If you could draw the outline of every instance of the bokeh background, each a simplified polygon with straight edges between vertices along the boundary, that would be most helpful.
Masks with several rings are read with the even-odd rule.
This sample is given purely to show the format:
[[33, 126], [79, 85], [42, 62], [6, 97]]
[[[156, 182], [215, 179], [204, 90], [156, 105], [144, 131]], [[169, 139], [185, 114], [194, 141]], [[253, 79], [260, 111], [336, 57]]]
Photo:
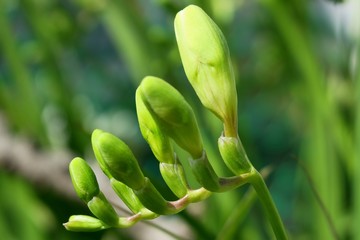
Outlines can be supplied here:
[[[90, 144], [90, 135], [95, 127], [112, 132], [130, 145], [146, 173], [169, 199], [175, 199], [160, 177], [157, 163], [140, 133], [136, 117], [134, 95], [136, 88], [145, 75], [155, 75], [168, 81], [180, 91], [194, 108], [211, 161], [219, 175], [230, 175], [220, 159], [216, 144], [222, 125], [213, 115], [203, 108], [185, 77], [176, 44], [172, 21], [176, 13], [189, 4], [196, 4], [202, 7], [222, 29], [229, 45], [237, 80], [239, 120], [239, 133], [248, 155], [256, 168], [261, 169], [268, 166], [271, 170], [266, 180], [291, 239], [360, 239], [360, 152], [360, 2], [356, 0], [338, 1], [314, 0], [214, 0], [205, 1], [172, 0], [0, 0], [0, 237], [7, 240], [76, 239], [174, 239], [158, 227], [162, 227], [184, 239], [271, 239], [271, 230], [260, 205], [247, 186], [221, 195], [217, 194], [175, 216], [161, 217], [152, 225], [140, 224], [130, 229], [110, 230], [94, 233], [69, 233], [61, 225], [73, 214], [90, 214], [84, 204], [79, 201], [72, 188], [67, 168], [73, 156], [83, 156], [96, 170], [96, 165]], [[105, 179], [101, 185], [106, 193], [111, 194]], [[186, 160], [186, 154], [180, 153], [181, 159]]]

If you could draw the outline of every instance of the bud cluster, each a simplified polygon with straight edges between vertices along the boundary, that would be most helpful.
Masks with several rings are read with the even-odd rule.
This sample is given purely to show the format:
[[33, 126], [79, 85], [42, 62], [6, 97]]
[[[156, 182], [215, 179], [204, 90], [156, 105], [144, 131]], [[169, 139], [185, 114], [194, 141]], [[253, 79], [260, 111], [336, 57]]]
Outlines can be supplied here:
[[[190, 5], [178, 13], [175, 19], [175, 33], [182, 61], [187, 77], [204, 106], [213, 112], [224, 123], [224, 131], [218, 142], [220, 152], [224, 162], [235, 175], [231, 177], [219, 177], [208, 160], [194, 112], [192, 108], [179, 91], [162, 79], [151, 76], [145, 77], [136, 91], [136, 105], [139, 124], [142, 135], [149, 145], [159, 163], [160, 171], [164, 180], [174, 194], [179, 198], [175, 201], [167, 201], [142, 171], [137, 160], [131, 150], [122, 140], [111, 134], [98, 129], [94, 130], [91, 137], [92, 147], [99, 165], [110, 181], [112, 188], [134, 214], [128, 217], [119, 217], [114, 209], [100, 190], [94, 174], [86, 161], [80, 158], [73, 159], [69, 168], [74, 187], [78, 195], [87, 205], [96, 218], [82, 215], [71, 216], [68, 222], [64, 224], [68, 230], [77, 231], [96, 231], [111, 227], [128, 227], [143, 219], [151, 219], [159, 216], [178, 213], [191, 203], [204, 200], [214, 192], [224, 192], [238, 187], [248, 182], [255, 170], [248, 160], [237, 133], [237, 97], [234, 76], [231, 64], [229, 51], [224, 37], [219, 28], [202, 9], [194, 5]], [[189, 153], [189, 161], [192, 172], [202, 187], [194, 190], [189, 186], [184, 169], [180, 160], [174, 150], [173, 143]]]

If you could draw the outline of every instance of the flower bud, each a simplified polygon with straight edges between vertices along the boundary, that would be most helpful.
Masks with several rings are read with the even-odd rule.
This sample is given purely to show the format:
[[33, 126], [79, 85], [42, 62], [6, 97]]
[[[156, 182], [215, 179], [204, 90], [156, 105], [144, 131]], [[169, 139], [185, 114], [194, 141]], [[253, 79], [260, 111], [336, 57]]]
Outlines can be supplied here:
[[181, 198], [183, 197], [187, 194], [189, 189], [184, 170], [182, 165], [178, 159], [175, 160], [177, 161], [173, 164], [164, 163], [160, 163], [160, 171], [163, 178], [166, 183], [171, 190], [177, 197]]
[[93, 232], [105, 229], [108, 227], [100, 220], [96, 218], [90, 216], [82, 215], [74, 215], [69, 218], [68, 222], [63, 224], [66, 229], [70, 231], [79, 232]]
[[140, 189], [144, 184], [145, 180], [144, 176], [136, 159], [132, 152], [126, 144], [118, 138], [111, 134], [97, 129], [92, 133], [92, 144], [95, 155], [100, 165], [104, 172], [112, 176], [116, 179], [133, 189]]
[[108, 225], [114, 227], [118, 225], [119, 218], [117, 214], [112, 206], [108, 201], [101, 191], [97, 196], [93, 197], [88, 203], [88, 207], [93, 214], [103, 222]]
[[145, 77], [139, 87], [137, 91], [147, 109], [153, 117], [159, 127], [177, 143], [181, 147], [190, 153], [193, 157], [197, 157], [201, 156], [203, 150], [203, 146], [199, 131], [193, 110], [180, 93], [174, 88], [171, 85], [160, 79], [155, 77]]
[[86, 161], [78, 157], [76, 157], [70, 162], [69, 166], [69, 170], [73, 185], [77, 194], [79, 197], [81, 199], [87, 203], [89, 201], [100, 192], [98, 183], [96, 179], [96, 177], [93, 171], [87, 163]]
[[225, 137], [223, 136], [218, 139], [218, 144], [220, 153], [225, 163], [230, 170], [236, 175], [240, 175], [244, 173], [248, 173], [252, 170], [252, 165], [248, 159], [248, 158], [241, 142], [239, 138], [237, 137]]
[[219, 28], [207, 14], [200, 8], [194, 5], [190, 5], [178, 13], [175, 18], [174, 24], [176, 37], [180, 54], [186, 75], [201, 101], [204, 106], [209, 109], [223, 121], [225, 129], [225, 136], [237, 136], [237, 103], [236, 86], [228, 47], [224, 36]]
[[175, 162], [174, 157], [173, 148], [172, 148], [169, 137], [162, 131], [145, 105], [141, 96], [139, 88], [136, 92], [136, 107], [138, 119], [139, 124], [141, 132], [144, 138], [148, 143], [151, 149], [155, 156], [160, 162], [171, 163]]
[[133, 190], [126, 185], [121, 182], [116, 180], [117, 179], [111, 178], [110, 181], [112, 187], [115, 192], [121, 199], [130, 210], [135, 214], [141, 214], [141, 218], [144, 219], [152, 219], [158, 216], [158, 215], [145, 208], [133, 191]]

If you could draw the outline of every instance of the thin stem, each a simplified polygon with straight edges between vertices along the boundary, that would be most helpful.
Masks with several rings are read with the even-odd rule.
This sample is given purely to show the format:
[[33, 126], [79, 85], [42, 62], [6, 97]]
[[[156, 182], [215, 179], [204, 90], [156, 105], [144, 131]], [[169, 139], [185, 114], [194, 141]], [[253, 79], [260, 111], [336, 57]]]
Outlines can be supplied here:
[[[242, 199], [236, 206], [220, 231], [217, 235], [217, 240], [230, 240], [235, 238], [236, 231], [237, 229], [245, 219], [257, 197], [256, 190], [255, 192], [254, 188], [249, 188], [245, 194], [242, 198]], [[270, 174], [273, 170], [273, 166], [268, 166], [264, 168], [259, 171], [265, 180]]]
[[279, 214], [277, 209], [273, 201], [269, 191], [260, 173], [254, 169], [254, 173], [250, 179], [249, 179], [257, 194], [265, 210], [267, 216], [273, 229], [275, 235], [278, 240], [285, 240], [287, 239], [286, 232]]

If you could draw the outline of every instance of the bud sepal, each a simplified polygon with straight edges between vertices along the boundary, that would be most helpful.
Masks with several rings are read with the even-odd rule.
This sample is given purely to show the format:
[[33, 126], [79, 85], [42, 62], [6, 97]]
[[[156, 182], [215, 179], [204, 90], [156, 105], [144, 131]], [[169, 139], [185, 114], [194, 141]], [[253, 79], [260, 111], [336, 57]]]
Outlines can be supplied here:
[[175, 163], [173, 164], [164, 163], [160, 163], [160, 171], [163, 178], [166, 183], [171, 190], [177, 197], [181, 198], [185, 196], [188, 193], [189, 189], [184, 170], [182, 165], [180, 161], [176, 158]]
[[240, 175], [244, 173], [247, 173], [251, 171], [253, 167], [249, 160], [241, 142], [239, 137], [229, 137], [221, 136], [218, 140], [218, 145], [221, 156], [225, 163], [228, 168], [236, 175]]

